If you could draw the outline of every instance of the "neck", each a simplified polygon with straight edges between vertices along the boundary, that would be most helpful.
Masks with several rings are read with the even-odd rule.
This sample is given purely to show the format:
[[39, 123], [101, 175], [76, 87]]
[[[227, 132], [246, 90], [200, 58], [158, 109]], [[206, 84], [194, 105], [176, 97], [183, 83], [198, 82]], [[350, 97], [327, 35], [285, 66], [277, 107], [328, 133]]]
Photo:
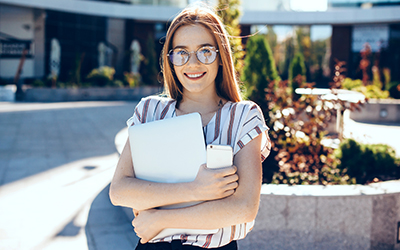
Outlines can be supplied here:
[[200, 94], [184, 93], [179, 105], [179, 110], [183, 113], [187, 113], [198, 112], [202, 115], [205, 115], [216, 111], [222, 106], [225, 101], [220, 97], [217, 95], [215, 91], [213, 93], [207, 94]]

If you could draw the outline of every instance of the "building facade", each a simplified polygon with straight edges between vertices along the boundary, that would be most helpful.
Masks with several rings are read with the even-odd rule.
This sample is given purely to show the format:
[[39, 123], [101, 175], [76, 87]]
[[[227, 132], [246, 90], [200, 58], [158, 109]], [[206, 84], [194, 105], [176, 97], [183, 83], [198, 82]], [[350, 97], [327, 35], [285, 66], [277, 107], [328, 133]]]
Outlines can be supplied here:
[[[64, 81], [72, 81], [77, 74], [84, 78], [93, 68], [105, 65], [115, 67], [117, 77], [122, 77], [124, 73], [132, 71], [132, 53], [139, 51], [146, 60], [149, 54], [149, 42], [154, 41], [157, 59], [160, 54], [163, 40], [169, 23], [178, 12], [187, 5], [196, 1], [184, 0], [106, 0], [101, 1], [89, 0], [0, 0], [0, 78], [10, 81], [14, 79], [25, 49], [25, 58], [20, 78], [29, 83], [34, 79], [43, 79], [50, 76], [55, 66], [59, 67], [59, 80]], [[358, 65], [360, 58], [360, 51], [367, 42], [370, 46], [374, 60], [379, 57], [379, 63], [391, 69], [391, 80], [400, 81], [400, 0], [318, 0], [273, 0], [269, 1], [254, 0], [242, 2], [243, 14], [241, 18], [242, 35], [252, 34], [254, 26], [299, 26], [311, 28], [321, 26], [330, 27], [329, 67], [332, 68], [335, 60], [346, 61], [349, 76], [358, 77]], [[145, 61], [141, 60], [139, 70], [142, 75], [146, 75]], [[60, 52], [53, 48], [52, 42], [56, 38]], [[54, 59], [55, 51], [59, 53], [59, 61]], [[211, 5], [216, 1], [206, 1]]]

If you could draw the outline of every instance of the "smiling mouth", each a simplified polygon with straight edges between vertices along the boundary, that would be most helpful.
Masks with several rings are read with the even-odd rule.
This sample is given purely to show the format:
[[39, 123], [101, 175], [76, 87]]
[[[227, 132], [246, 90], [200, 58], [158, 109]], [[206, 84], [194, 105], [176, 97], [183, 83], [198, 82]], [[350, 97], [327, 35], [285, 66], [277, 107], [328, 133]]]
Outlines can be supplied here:
[[202, 78], [206, 73], [207, 72], [202, 72], [204, 73], [194, 73], [190, 74], [188, 73], [184, 73], [184, 75], [190, 79], [194, 80]]

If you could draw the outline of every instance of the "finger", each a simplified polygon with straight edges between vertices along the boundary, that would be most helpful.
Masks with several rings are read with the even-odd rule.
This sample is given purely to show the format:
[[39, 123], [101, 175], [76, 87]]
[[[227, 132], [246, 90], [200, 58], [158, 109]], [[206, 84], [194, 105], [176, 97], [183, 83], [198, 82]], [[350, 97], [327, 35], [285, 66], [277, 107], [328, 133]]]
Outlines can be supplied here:
[[223, 198], [233, 195], [235, 192], [234, 190], [228, 190], [223, 193]]
[[206, 164], [202, 164], [199, 169], [199, 173], [201, 171], [208, 170], [209, 169]]
[[222, 175], [223, 176], [227, 176], [235, 174], [237, 170], [237, 167], [235, 166], [228, 166], [230, 167], [226, 167], [218, 169]]
[[234, 183], [231, 183], [227, 185], [226, 186], [226, 190], [228, 191], [229, 190], [233, 190], [237, 188], [238, 187], [238, 183], [236, 182], [232, 182]]
[[236, 174], [235, 174], [228, 176], [224, 177], [224, 181], [226, 184], [236, 182], [239, 180], [239, 176]]

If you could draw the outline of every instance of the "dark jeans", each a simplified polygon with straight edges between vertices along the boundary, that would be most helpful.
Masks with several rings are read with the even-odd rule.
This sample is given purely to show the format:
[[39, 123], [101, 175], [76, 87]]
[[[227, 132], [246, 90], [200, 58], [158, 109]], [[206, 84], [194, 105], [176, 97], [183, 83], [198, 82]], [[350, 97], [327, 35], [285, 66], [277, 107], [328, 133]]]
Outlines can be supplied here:
[[[193, 250], [198, 249], [198, 250], [203, 249], [205, 249], [200, 247], [187, 245], [182, 245], [180, 240], [175, 240], [170, 243], [166, 242], [151, 243], [141, 244], [139, 240], [136, 250]], [[237, 250], [237, 241], [233, 241], [227, 245], [223, 246], [219, 248], [214, 248], [212, 249], [225, 250]]]

